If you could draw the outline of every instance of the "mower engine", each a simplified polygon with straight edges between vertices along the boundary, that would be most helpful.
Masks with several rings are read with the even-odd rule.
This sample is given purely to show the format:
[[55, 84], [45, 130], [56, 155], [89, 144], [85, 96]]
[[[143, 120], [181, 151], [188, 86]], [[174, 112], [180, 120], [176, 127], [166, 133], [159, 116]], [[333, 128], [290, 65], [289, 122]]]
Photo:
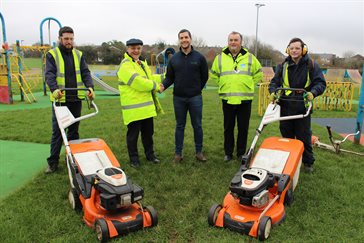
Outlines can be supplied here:
[[107, 210], [112, 210], [129, 206], [134, 203], [142, 199], [144, 193], [143, 188], [137, 185], [132, 183], [130, 179], [128, 180], [126, 175], [123, 170], [117, 167], [108, 167], [97, 171], [96, 176], [94, 180], [95, 189], [100, 192], [101, 206]]
[[229, 187], [231, 192], [234, 197], [240, 199], [240, 204], [248, 206], [253, 206], [259, 208], [263, 207], [268, 204], [269, 200], [269, 194], [268, 189], [274, 186], [274, 175], [265, 170], [257, 168], [250, 168], [245, 171], [241, 171], [236, 174], [233, 178]]

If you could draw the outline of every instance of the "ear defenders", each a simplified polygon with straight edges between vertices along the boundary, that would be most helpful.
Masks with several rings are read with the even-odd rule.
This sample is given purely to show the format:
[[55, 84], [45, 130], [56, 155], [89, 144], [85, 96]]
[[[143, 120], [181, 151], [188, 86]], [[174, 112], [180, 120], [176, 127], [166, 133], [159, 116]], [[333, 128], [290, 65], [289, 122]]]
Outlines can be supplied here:
[[[302, 54], [302, 56], [306, 55], [308, 51], [307, 45], [303, 43]], [[285, 52], [289, 55], [290, 55], [289, 45], [288, 45]]]

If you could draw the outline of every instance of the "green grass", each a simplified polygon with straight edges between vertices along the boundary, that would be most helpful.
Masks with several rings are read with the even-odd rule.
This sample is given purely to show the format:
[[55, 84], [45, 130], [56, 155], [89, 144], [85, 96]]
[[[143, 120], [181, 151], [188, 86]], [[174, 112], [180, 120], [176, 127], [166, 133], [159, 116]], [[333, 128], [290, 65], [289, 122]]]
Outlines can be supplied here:
[[41, 69], [42, 67], [42, 62], [41, 58], [25, 58], [24, 61], [23, 65], [26, 66], [23, 68], [37, 68]]
[[[167, 97], [161, 100], [166, 114], [155, 119], [155, 151], [162, 161], [160, 165], [149, 164], [144, 158], [141, 143], [139, 149], [142, 165], [137, 171], [129, 166], [125, 140], [126, 128], [122, 123], [119, 99], [96, 100], [100, 110], [99, 115], [80, 124], [80, 137], [99, 137], [104, 139], [109, 145], [128, 175], [145, 190], [144, 205], [152, 205], [159, 213], [159, 223], [157, 227], [137, 232], [118, 238], [112, 242], [251, 242], [250, 237], [219, 228], [210, 227], [207, 223], [207, 213], [213, 203], [221, 203], [228, 190], [229, 183], [239, 166], [239, 162], [235, 161], [227, 164], [223, 161], [223, 119], [220, 102], [215, 90], [204, 90], [203, 126], [204, 130], [204, 149], [209, 161], [204, 164], [197, 162], [194, 158], [193, 132], [189, 121], [186, 128], [184, 148], [184, 163], [176, 165], [171, 162], [174, 154], [174, 117], [171, 91], [167, 90]], [[362, 158], [354, 155], [344, 154], [339, 155], [315, 148], [316, 165], [314, 174], [302, 173], [295, 193], [295, 201], [292, 206], [287, 208], [286, 220], [280, 225], [272, 228], [270, 242], [361, 242], [364, 237], [364, 210], [362, 210], [364, 179]], [[71, 209], [66, 195], [70, 187], [65, 162], [61, 161], [60, 171], [51, 175], [44, 175], [42, 171], [30, 182], [0, 202], [0, 238], [2, 242], [96, 242], [95, 233], [83, 223], [82, 216]], [[48, 144], [50, 140], [51, 128], [51, 119], [50, 108], [36, 110], [0, 112], [0, 139], [24, 141]], [[261, 119], [257, 114], [257, 98], [254, 103], [249, 132], [249, 145]], [[356, 111], [348, 112], [316, 111], [313, 117], [334, 117], [338, 114], [343, 117], [356, 117]], [[279, 136], [278, 124], [271, 124], [263, 132], [260, 141], [269, 136]], [[325, 128], [313, 124], [313, 133], [321, 137], [322, 142], [328, 142]], [[363, 147], [346, 142], [342, 146], [347, 149], [363, 152]], [[46, 158], [38, 158], [43, 161], [46, 167]]]

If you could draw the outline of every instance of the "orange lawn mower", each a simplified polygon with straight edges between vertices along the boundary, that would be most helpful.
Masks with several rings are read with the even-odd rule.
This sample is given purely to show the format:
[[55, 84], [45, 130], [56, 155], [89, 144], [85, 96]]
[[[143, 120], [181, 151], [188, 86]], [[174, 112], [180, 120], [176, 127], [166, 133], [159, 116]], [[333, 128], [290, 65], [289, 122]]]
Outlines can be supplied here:
[[290, 120], [303, 118], [309, 116], [312, 106], [312, 102], [305, 101], [306, 91], [302, 89], [291, 89], [281, 88], [276, 91], [276, 95], [280, 96], [280, 92], [288, 90], [292, 91], [299, 95], [299, 100], [288, 101], [291, 102], [305, 102], [307, 106], [305, 114], [294, 115], [290, 116], [280, 116], [280, 103], [270, 103], [267, 108], [260, 124], [257, 130], [251, 146], [242, 160], [242, 165], [231, 181], [229, 188], [230, 190], [226, 195], [222, 204], [214, 204], [210, 209], [208, 215], [208, 223], [212, 226], [227, 228], [231, 230], [251, 236], [263, 241], [269, 237], [272, 225], [280, 224], [285, 218], [285, 206], [291, 205], [294, 199], [293, 194], [298, 182], [304, 146], [300, 140], [276, 137], [266, 138], [262, 143], [254, 158], [253, 157], [255, 147], [259, 137], [263, 129], [267, 124], [284, 120]]
[[[157, 213], [152, 206], [143, 207], [141, 203], [144, 193], [143, 189], [126, 176], [125, 172], [121, 169], [118, 161], [108, 146], [102, 139], [98, 138], [79, 139], [68, 141], [65, 131], [66, 128], [75, 123], [94, 116], [98, 113], [98, 109], [94, 101], [88, 102], [90, 108], [94, 109], [94, 111], [80, 117], [75, 118], [66, 106], [59, 106], [55, 100], [53, 105], [56, 117], [66, 149], [66, 159], [71, 187], [69, 194], [69, 200], [73, 209], [77, 211], [83, 210], [83, 219], [87, 225], [95, 230], [99, 241], [104, 242], [111, 238], [148, 227], [152, 227], [157, 225], [158, 221]], [[82, 90], [87, 91], [87, 89], [71, 88], [66, 88], [65, 91], [72, 90]]]

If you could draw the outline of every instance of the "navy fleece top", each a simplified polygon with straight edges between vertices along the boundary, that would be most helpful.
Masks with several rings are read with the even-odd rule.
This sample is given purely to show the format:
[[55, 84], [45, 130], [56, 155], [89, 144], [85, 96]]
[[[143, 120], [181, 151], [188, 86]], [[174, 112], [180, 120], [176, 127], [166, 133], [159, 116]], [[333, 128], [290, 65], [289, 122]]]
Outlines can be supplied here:
[[173, 95], [180, 97], [193, 97], [201, 94], [201, 91], [205, 85], [208, 79], [208, 66], [205, 57], [196, 51], [192, 49], [187, 55], [184, 52], [180, 51], [173, 56], [169, 62], [167, 68], [166, 77], [163, 82], [165, 89], [174, 84]]

